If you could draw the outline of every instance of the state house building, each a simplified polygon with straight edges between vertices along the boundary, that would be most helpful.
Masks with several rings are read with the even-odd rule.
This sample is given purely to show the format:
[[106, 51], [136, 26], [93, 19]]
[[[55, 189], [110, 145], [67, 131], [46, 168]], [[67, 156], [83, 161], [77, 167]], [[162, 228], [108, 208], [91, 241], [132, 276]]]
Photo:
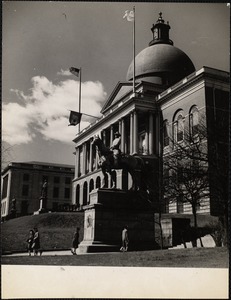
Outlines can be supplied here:
[[[177, 48], [169, 37], [170, 25], [163, 20], [161, 12], [158, 19], [151, 29], [152, 33], [152, 38], [147, 48], [143, 49], [135, 58], [136, 66], [135, 76], [136, 80], [135, 93], [133, 91], [133, 61], [128, 68], [126, 81], [118, 83], [101, 109], [102, 117], [81, 131], [74, 140], [76, 152], [75, 173], [73, 183], [73, 204], [83, 206], [89, 203], [89, 193], [94, 189], [101, 187], [103, 175], [98, 165], [98, 159], [95, 148], [91, 144], [94, 135], [99, 134], [106, 146], [110, 147], [114, 138], [114, 133], [118, 131], [121, 135], [121, 151], [126, 154], [138, 154], [145, 162], [151, 166], [150, 176], [153, 180], [153, 187], [157, 188], [156, 181], [160, 181], [163, 169], [162, 163], [167, 154], [173, 150], [175, 143], [183, 142], [184, 136], [184, 126], [190, 126], [192, 131], [200, 122], [202, 118], [208, 128], [212, 129], [218, 121], [217, 116], [223, 115], [228, 130], [229, 108], [229, 73], [203, 66], [199, 70], [195, 70], [193, 63], [183, 51]], [[131, 185], [131, 178], [121, 170], [116, 170], [117, 189], [128, 189]], [[175, 213], [192, 213], [191, 207], [186, 203], [179, 208], [177, 203], [173, 203], [164, 208], [164, 212]], [[212, 214], [215, 199], [209, 197], [204, 199], [204, 203], [200, 208], [199, 213], [205, 213]], [[208, 135], [207, 146], [209, 151], [216, 142]], [[222, 143], [227, 145], [224, 151], [228, 151], [228, 131]], [[157, 201], [157, 194], [153, 196], [152, 202]], [[108, 177], [108, 188], [112, 182]]]

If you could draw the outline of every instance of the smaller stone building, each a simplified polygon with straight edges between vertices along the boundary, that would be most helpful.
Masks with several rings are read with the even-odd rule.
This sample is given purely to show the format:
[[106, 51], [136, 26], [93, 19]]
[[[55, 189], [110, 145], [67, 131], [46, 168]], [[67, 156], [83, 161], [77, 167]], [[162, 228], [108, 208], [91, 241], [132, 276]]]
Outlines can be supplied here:
[[12, 162], [2, 171], [1, 208], [1, 215], [2, 219], [9, 217], [13, 209], [16, 216], [21, 216], [29, 214], [32, 214], [39, 209], [42, 186], [45, 180], [48, 182], [47, 200], [47, 210], [52, 211], [56, 211], [70, 205], [72, 196], [71, 191], [72, 182], [74, 175], [74, 166], [61, 164], [54, 164], [42, 162]]

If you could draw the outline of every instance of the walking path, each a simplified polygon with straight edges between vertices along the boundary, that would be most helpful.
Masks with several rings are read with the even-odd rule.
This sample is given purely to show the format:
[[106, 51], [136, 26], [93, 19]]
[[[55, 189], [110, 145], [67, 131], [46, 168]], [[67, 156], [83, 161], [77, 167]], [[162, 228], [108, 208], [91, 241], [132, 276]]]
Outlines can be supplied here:
[[[42, 256], [64, 256], [69, 255], [73, 256], [73, 253], [72, 255], [71, 250], [59, 250], [55, 251], [51, 250], [52, 251], [44, 251], [42, 252]], [[21, 253], [17, 253], [3, 254], [2, 257], [17, 256], [29, 256], [28, 252], [23, 252]], [[111, 252], [107, 252], [103, 253], [104, 252], [85, 253], [81, 253], [77, 251], [77, 255], [83, 255], [98, 254], [113, 253]], [[121, 253], [119, 252], [113, 252], [114, 253]], [[34, 256], [33, 254], [30, 256]], [[40, 254], [37, 255], [40, 256]]]

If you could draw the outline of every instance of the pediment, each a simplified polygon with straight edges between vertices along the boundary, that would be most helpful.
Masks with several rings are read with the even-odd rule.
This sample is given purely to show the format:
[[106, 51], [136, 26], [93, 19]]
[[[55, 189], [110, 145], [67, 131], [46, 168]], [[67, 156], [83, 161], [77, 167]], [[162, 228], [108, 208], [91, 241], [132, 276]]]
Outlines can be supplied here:
[[112, 106], [116, 103], [118, 102], [127, 94], [132, 90], [132, 82], [118, 82], [118, 83], [113, 91], [106, 102], [105, 103], [101, 111], [102, 115], [105, 112]]

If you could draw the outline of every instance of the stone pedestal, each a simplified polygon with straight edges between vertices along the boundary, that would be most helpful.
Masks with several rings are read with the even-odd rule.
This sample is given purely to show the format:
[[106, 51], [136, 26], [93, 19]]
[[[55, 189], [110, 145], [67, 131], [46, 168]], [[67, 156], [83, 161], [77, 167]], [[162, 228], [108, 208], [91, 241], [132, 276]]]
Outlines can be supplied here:
[[40, 205], [39, 210], [34, 212], [34, 215], [36, 215], [47, 212], [46, 205], [47, 199], [43, 197], [41, 197], [40, 200]]
[[114, 189], [115, 190], [105, 189], [99, 189], [91, 192], [90, 195], [90, 204], [83, 207], [84, 211], [84, 237], [79, 246], [79, 250], [81, 253], [92, 252], [96, 252], [119, 251], [121, 244], [121, 237], [123, 228], [126, 224], [128, 226], [129, 244], [129, 250], [140, 250], [155, 249], [154, 222], [154, 215], [153, 210], [145, 195], [141, 193]]

